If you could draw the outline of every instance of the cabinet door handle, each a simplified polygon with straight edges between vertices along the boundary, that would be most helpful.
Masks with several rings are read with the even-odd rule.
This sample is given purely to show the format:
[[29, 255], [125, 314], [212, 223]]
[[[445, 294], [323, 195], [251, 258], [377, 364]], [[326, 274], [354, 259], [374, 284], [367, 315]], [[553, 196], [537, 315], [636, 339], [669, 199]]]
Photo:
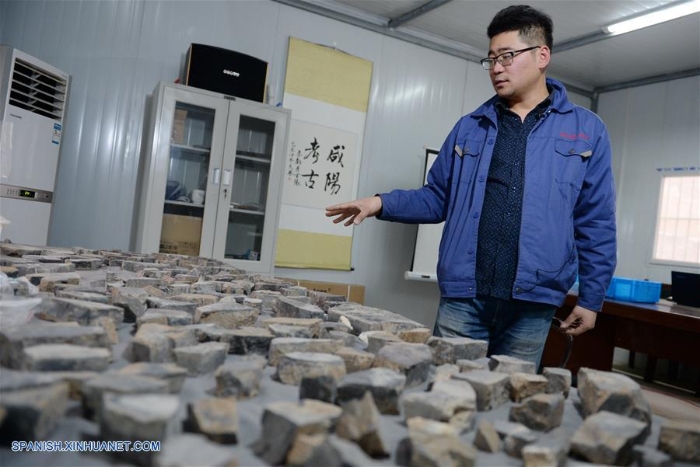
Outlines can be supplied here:
[[221, 169], [217, 168], [214, 168], [213, 171], [213, 182], [212, 180], [213, 185], [217, 185], [220, 183]]
[[230, 186], [232, 181], [232, 171], [230, 170], [225, 169], [224, 171], [224, 175], [222, 184], [226, 186]]

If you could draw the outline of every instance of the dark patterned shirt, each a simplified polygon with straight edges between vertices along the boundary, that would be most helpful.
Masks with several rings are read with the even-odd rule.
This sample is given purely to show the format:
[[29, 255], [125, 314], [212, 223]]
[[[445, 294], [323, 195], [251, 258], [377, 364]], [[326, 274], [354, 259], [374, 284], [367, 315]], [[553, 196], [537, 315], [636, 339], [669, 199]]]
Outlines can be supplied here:
[[527, 115], [524, 122], [502, 102], [497, 102], [498, 132], [490, 165], [478, 235], [476, 275], [477, 294], [490, 296], [508, 300], [512, 298], [512, 287], [515, 279], [518, 257], [519, 237], [521, 222], [527, 139], [533, 128], [552, 102], [549, 96]]

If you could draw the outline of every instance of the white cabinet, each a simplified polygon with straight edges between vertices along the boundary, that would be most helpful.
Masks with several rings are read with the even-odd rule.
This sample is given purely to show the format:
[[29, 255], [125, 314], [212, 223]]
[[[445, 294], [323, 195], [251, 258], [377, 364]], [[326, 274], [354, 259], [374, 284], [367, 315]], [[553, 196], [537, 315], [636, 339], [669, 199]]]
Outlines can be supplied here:
[[290, 115], [289, 110], [181, 85], [160, 83], [151, 95], [140, 164], [133, 245], [136, 251], [145, 253], [158, 252], [187, 254], [224, 260], [236, 267], [255, 272], [273, 273], [274, 253]]

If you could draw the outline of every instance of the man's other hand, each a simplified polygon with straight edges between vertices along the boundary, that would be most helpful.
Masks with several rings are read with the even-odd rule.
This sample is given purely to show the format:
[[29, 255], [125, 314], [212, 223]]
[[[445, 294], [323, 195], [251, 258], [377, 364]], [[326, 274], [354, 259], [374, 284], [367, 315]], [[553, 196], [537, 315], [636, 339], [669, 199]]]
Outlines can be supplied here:
[[574, 336], [580, 335], [589, 330], [594, 328], [597, 316], [597, 312], [581, 307], [577, 305], [563, 323], [562, 323], [560, 328], [567, 334]]
[[359, 225], [365, 218], [377, 215], [382, 210], [382, 202], [380, 196], [372, 196], [345, 203], [327, 207], [325, 217], [337, 217], [332, 221], [336, 224], [345, 221], [344, 226]]

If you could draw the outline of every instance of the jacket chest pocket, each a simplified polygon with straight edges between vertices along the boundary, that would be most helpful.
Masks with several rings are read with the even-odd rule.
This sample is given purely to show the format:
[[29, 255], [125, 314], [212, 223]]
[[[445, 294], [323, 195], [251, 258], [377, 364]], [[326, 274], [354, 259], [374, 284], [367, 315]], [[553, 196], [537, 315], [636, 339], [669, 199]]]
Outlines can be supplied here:
[[479, 163], [482, 152], [484, 141], [482, 140], [472, 140], [468, 139], [457, 143], [454, 149], [456, 154], [461, 160], [459, 182], [462, 183], [470, 183], [475, 173]]
[[555, 142], [555, 178], [558, 183], [569, 184], [580, 191], [589, 159], [595, 156], [592, 150], [592, 146], [589, 142], [581, 140], [571, 140], [557, 139]]

